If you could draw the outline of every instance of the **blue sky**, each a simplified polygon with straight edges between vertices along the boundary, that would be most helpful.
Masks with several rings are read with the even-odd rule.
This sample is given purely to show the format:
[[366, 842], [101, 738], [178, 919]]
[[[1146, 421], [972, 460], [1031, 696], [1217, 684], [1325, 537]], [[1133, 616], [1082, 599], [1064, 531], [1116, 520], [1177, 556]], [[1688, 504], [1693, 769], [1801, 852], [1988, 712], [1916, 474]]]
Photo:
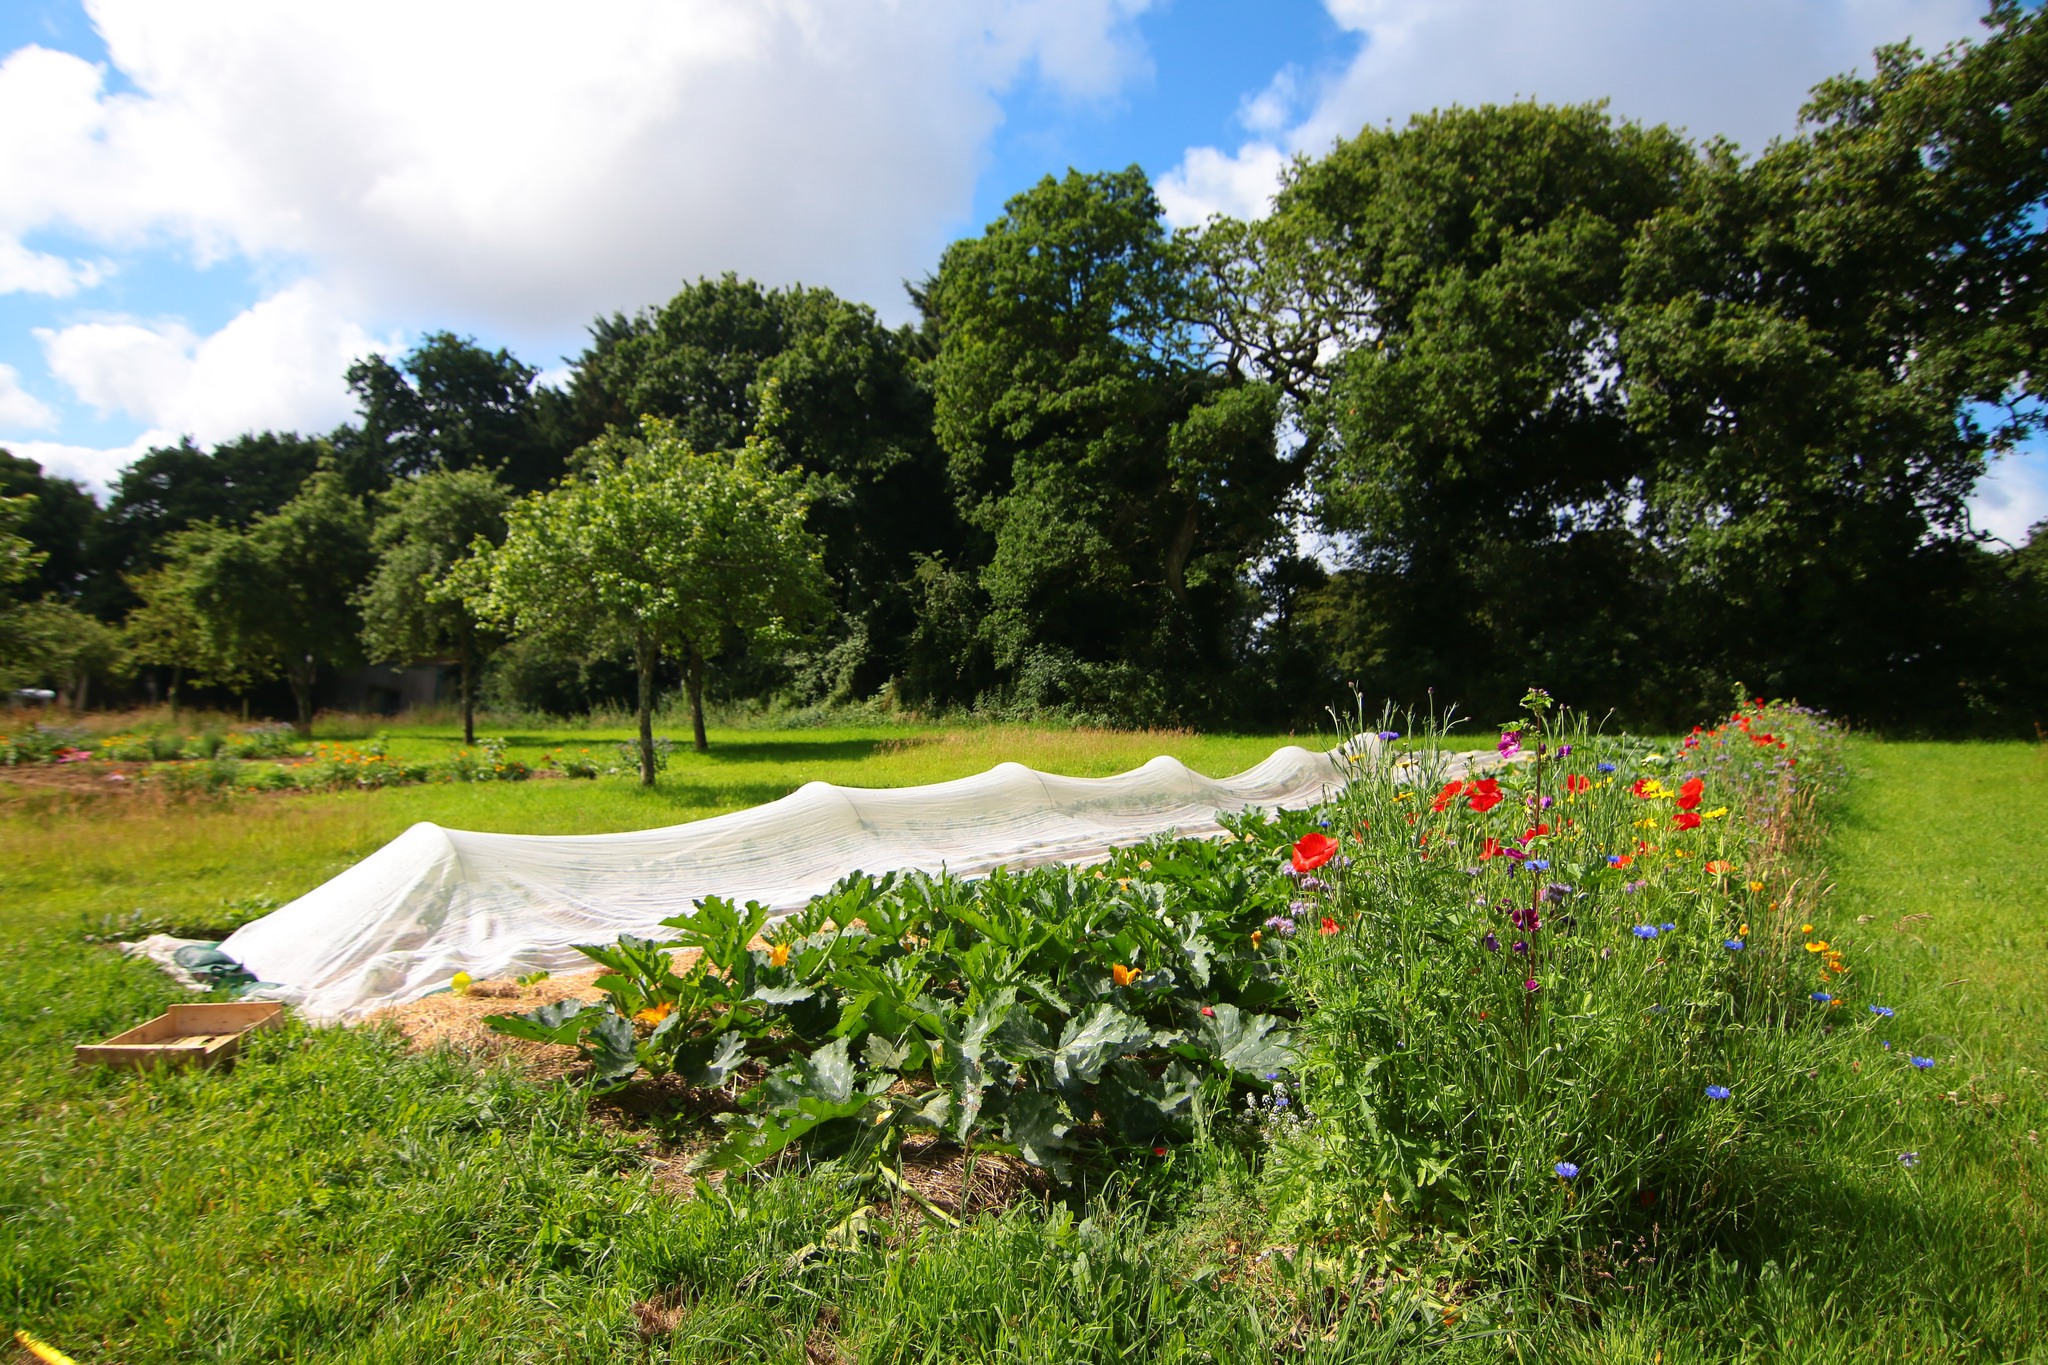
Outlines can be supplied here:
[[[661, 301], [684, 280], [729, 269], [772, 283], [821, 283], [903, 319], [901, 281], [930, 271], [945, 243], [994, 218], [1005, 199], [1049, 172], [1143, 165], [1174, 220], [1259, 212], [1285, 157], [1429, 107], [1527, 96], [1558, 101], [1609, 98], [1619, 114], [1734, 138], [1751, 149], [1790, 130], [1807, 87], [1901, 37], [1931, 48], [1975, 32], [1982, 0], [1542, 0], [619, 0], [607, 6], [359, 0], [347, 6], [228, 0], [170, 6], [158, 0], [11, 0], [0, 15], [0, 337], [0, 444], [100, 486], [145, 446], [189, 433], [205, 444], [256, 427], [326, 430], [351, 412], [340, 374], [352, 357], [451, 328], [552, 370], [579, 348], [592, 315]], [[1977, 499], [1979, 523], [2012, 538], [2048, 512], [2048, 457], [2036, 452], [2005, 462]]]

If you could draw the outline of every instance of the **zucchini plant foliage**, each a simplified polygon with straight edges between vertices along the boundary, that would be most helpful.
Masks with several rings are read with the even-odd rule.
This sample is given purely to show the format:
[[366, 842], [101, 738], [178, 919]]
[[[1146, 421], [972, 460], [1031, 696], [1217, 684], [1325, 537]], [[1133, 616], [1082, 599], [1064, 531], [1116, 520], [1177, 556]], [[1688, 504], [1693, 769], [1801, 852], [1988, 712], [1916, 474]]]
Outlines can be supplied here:
[[[1294, 1064], [1290, 1004], [1276, 954], [1262, 950], [1258, 924], [1288, 907], [1290, 845], [1316, 823], [1313, 813], [1231, 818], [1225, 840], [1162, 840], [1119, 852], [1099, 868], [1050, 867], [968, 881], [948, 876], [854, 874], [770, 930], [768, 908], [710, 897], [664, 924], [675, 936], [580, 948], [603, 967], [600, 1002], [563, 1001], [526, 1014], [491, 1016], [490, 1026], [512, 1036], [579, 1047], [600, 1090], [622, 1087], [642, 1074], [674, 1074], [696, 1086], [724, 1085], [751, 1061], [768, 1069], [742, 1096], [724, 1141], [702, 1159], [706, 1168], [757, 1165], [802, 1138], [816, 1155], [875, 1155], [920, 1128], [965, 1145], [1008, 1151], [1066, 1181], [1083, 1144], [1148, 1145], [1190, 1130], [1199, 1113], [1244, 1087], [1266, 1087]], [[702, 950], [679, 971], [676, 952]]]

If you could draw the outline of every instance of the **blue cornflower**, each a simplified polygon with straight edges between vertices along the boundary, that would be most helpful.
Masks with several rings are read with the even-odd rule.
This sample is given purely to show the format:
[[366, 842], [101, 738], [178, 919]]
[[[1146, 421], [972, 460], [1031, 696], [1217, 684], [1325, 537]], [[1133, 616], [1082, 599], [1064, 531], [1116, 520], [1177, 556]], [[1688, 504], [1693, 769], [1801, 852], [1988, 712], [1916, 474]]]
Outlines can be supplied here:
[[1554, 1167], [1555, 1174], [1564, 1179], [1568, 1180], [1576, 1177], [1580, 1172], [1579, 1166], [1570, 1162], [1557, 1162]]
[[1934, 1059], [1930, 1057], [1910, 1056], [1910, 1062], [1916, 1069], [1927, 1069], [1932, 1067], [1935, 1063]]
[[1610, 774], [1616, 771], [1616, 765], [1610, 762], [1598, 762], [1596, 766], [1597, 771], [1604, 774]]
[[1400, 732], [1389, 730], [1378, 732], [1378, 738], [1385, 742], [1391, 742], [1396, 741], [1401, 738]]
[[1660, 931], [1653, 925], [1639, 925], [1634, 927], [1633, 932], [1635, 937], [1645, 940], [1655, 939]]
[[1811, 993], [1810, 998], [1817, 1003], [1828, 1004], [1833, 1002], [1834, 998], [1830, 993], [1817, 991]]
[[1551, 865], [1549, 859], [1527, 859], [1526, 866], [1531, 869], [1538, 871], [1547, 871]]
[[1732, 952], [1739, 952], [1744, 950], [1745, 944], [1743, 940], [1738, 938], [1724, 940], [1724, 948]]
[[1915, 1150], [1899, 1153], [1898, 1160], [1901, 1165], [1909, 1169], [1916, 1167], [1919, 1163], [1919, 1155]]
[[1881, 1042], [1882, 1048], [1887, 1051], [1892, 1050], [1892, 1044], [1887, 1040]]
[[1622, 855], [1616, 854], [1609, 854], [1607, 860], [1612, 867], [1618, 867], [1622, 865]]
[[1276, 1071], [1271, 1073], [1265, 1073], [1264, 1078], [1270, 1081], [1276, 1081], [1280, 1079], [1280, 1073]]
[[1874, 1004], [1868, 1007], [1872, 1014], [1887, 1018], [1894, 1018], [1895, 1011], [1890, 1007]]
[[1675, 930], [1678, 927], [1673, 923], [1668, 922], [1659, 926], [1662, 931], [1667, 933]]
[[1717, 1101], [1726, 1101], [1732, 1096], [1729, 1087], [1717, 1085], [1710, 1085], [1705, 1088], [1705, 1098]]

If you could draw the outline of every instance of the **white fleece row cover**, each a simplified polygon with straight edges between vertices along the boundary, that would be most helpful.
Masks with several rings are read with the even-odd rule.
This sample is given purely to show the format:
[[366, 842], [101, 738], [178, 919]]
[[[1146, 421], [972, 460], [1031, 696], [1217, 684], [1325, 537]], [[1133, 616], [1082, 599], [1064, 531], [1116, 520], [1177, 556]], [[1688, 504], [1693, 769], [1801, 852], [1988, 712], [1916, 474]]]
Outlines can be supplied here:
[[[814, 782], [772, 803], [678, 826], [606, 835], [538, 836], [467, 832], [422, 822], [332, 880], [231, 935], [220, 948], [315, 1020], [342, 1019], [416, 999], [446, 985], [459, 970], [481, 979], [585, 965], [573, 944], [611, 942], [623, 933], [664, 938], [660, 924], [712, 894], [794, 913], [851, 871], [921, 870], [973, 877], [997, 868], [1100, 861], [1113, 849], [1158, 835], [1215, 836], [1219, 813], [1311, 806], [1342, 785], [1345, 769], [1376, 754], [1379, 740], [1363, 735], [1325, 754], [1289, 745], [1238, 776], [1212, 780], [1163, 755], [1125, 774], [1099, 779], [1064, 778], [1007, 762], [976, 776], [918, 787], [862, 790]], [[1460, 775], [1469, 759], [1461, 754], [1449, 765]]]

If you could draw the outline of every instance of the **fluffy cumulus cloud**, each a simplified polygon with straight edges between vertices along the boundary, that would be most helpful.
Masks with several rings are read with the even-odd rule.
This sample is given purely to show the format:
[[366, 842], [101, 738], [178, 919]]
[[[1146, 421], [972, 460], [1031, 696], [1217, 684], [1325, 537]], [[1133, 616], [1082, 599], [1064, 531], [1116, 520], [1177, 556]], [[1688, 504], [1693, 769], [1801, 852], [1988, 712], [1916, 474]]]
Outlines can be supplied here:
[[1979, 32], [1980, 0], [1725, 0], [1713, 5], [1650, 4], [1626, 0], [1324, 0], [1333, 19], [1360, 42], [1350, 63], [1315, 83], [1287, 70], [1239, 111], [1248, 137], [1235, 148], [1195, 147], [1160, 182], [1161, 200], [1176, 223], [1193, 223], [1219, 212], [1240, 216], [1264, 211], [1288, 155], [1316, 154], [1367, 125], [1404, 122], [1416, 110], [1527, 98], [1563, 104], [1607, 99], [1619, 116], [1680, 127], [1698, 139], [1727, 135], [1752, 152], [1793, 129], [1810, 86], [1832, 74], [1867, 65], [1872, 48], [1909, 38], [1928, 50]]
[[51, 408], [21, 386], [18, 372], [10, 365], [0, 364], [0, 430], [46, 430], [56, 426], [57, 416]]
[[346, 417], [353, 407], [342, 376], [349, 363], [371, 352], [398, 349], [399, 338], [376, 339], [348, 319], [325, 288], [304, 281], [262, 300], [207, 337], [200, 337], [179, 323], [114, 319], [38, 331], [50, 371], [82, 401], [105, 415], [119, 412], [154, 428], [181, 432], [207, 444], [250, 430], [330, 427]]
[[[1130, 19], [1151, 0], [648, 0], [574, 9], [527, 0], [493, 6], [389, 0], [317, 7], [242, 0], [167, 6], [148, 0], [90, 0], [90, 13], [130, 91], [111, 92], [106, 71], [71, 55], [26, 47], [0, 66], [0, 244], [46, 226], [117, 246], [170, 240], [205, 262], [230, 254], [310, 260], [321, 279], [383, 316], [460, 316], [515, 331], [556, 330], [667, 295], [686, 277], [729, 269], [777, 283], [800, 279], [894, 306], [901, 279], [929, 267], [946, 227], [966, 210], [1003, 89], [1032, 72], [1074, 99], [1107, 98], [1144, 62]], [[50, 256], [8, 273], [53, 291], [94, 265]]]

